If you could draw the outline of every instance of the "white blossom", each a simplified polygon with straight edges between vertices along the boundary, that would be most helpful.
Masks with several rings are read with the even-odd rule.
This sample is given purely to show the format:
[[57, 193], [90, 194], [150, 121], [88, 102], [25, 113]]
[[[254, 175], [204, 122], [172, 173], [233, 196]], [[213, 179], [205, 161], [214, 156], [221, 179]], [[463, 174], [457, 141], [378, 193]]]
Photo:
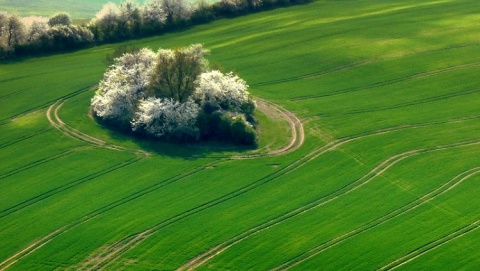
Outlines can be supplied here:
[[150, 98], [142, 100], [139, 105], [138, 110], [132, 123], [133, 132], [143, 128], [148, 133], [154, 136], [159, 137], [167, 136], [169, 135], [179, 137], [183, 135], [190, 136], [194, 135], [199, 129], [195, 126], [199, 111], [199, 106], [191, 99], [184, 103], [177, 102], [172, 99], [163, 99], [150, 97]]
[[105, 119], [112, 119], [121, 121], [125, 123], [130, 121], [133, 116], [138, 100], [144, 97], [144, 94], [152, 72], [156, 57], [154, 52], [148, 49], [143, 49], [138, 52], [132, 53], [128, 53], [116, 59], [115, 62], [104, 75], [104, 77], [99, 85], [99, 90], [92, 100], [92, 107], [96, 115]]
[[35, 21], [32, 21], [28, 28], [27, 42], [31, 43], [36, 41], [42, 37], [48, 37], [48, 34], [49, 26], [46, 22], [42, 21], [38, 21], [34, 20]]
[[168, 18], [173, 21], [182, 20], [189, 20], [194, 10], [192, 5], [191, 5], [185, 0], [162, 0], [162, 7], [165, 12], [166, 12], [167, 18]]
[[167, 15], [163, 9], [161, 0], [152, 0], [144, 4], [142, 11], [143, 18], [145, 23], [148, 24], [153, 24], [157, 23], [164, 24], [167, 18]]
[[225, 109], [232, 109], [231, 107], [239, 108], [250, 101], [249, 97], [248, 86], [245, 81], [232, 73], [224, 74], [214, 69], [213, 71], [202, 73], [196, 81], [196, 89], [194, 93], [196, 99], [200, 100], [201, 104], [210, 103], [218, 104]]
[[99, 22], [106, 21], [110, 22], [112, 21], [116, 21], [120, 14], [120, 11], [116, 4], [112, 2], [108, 2], [108, 3], [104, 5], [102, 9], [96, 14], [96, 18]]

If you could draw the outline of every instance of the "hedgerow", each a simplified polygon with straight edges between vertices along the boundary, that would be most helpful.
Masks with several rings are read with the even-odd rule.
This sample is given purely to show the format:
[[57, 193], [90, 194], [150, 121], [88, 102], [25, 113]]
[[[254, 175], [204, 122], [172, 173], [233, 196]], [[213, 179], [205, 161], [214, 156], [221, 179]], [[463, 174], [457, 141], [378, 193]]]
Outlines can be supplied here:
[[130, 39], [155, 35], [170, 31], [208, 22], [225, 17], [233, 17], [270, 9], [277, 7], [309, 2], [313, 0], [221, 0], [211, 4], [204, 0], [191, 1], [183, 0], [150, 0], [141, 5], [137, 4], [134, 0], [127, 0], [118, 6], [111, 2], [106, 4], [87, 25], [73, 25], [70, 16], [65, 13], [56, 14], [50, 18], [35, 17], [26, 19], [14, 14], [9, 15], [0, 11], [0, 60], [14, 56], [56, 52], [83, 48], [105, 43], [124, 41]]

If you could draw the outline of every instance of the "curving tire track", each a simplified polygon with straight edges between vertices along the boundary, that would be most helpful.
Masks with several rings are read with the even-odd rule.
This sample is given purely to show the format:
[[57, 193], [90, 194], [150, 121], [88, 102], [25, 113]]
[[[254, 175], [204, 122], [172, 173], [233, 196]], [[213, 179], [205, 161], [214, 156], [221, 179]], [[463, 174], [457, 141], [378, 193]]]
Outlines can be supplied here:
[[378, 165], [364, 176], [329, 194], [291, 211], [258, 225], [223, 242], [211, 248], [205, 252], [197, 256], [179, 268], [178, 270], [194, 270], [223, 252], [232, 246], [254, 235], [281, 223], [291, 218], [298, 216], [335, 200], [356, 190], [365, 185], [377, 177], [402, 160], [412, 157], [416, 155], [458, 147], [480, 144], [480, 141], [468, 141], [466, 142], [457, 143], [426, 149], [420, 149], [408, 151], [397, 155], [392, 156]]
[[0, 263], [0, 271], [3, 271], [7, 269], [13, 265], [19, 260], [22, 258], [27, 256], [39, 249], [48, 243], [61, 233], [66, 231], [66, 227], [62, 227], [47, 235], [43, 237], [38, 239], [25, 248], [19, 251], [5, 260]]
[[[374, 83], [369, 85], [345, 89], [323, 94], [318, 95], [314, 95], [302, 96], [290, 99], [292, 101], [297, 101], [321, 98], [340, 95], [349, 93], [371, 89], [381, 87], [387, 86], [403, 82], [425, 78], [442, 74], [448, 72], [459, 70], [472, 67], [480, 66], [480, 62], [473, 62], [471, 63], [463, 64], [449, 67], [432, 70], [426, 72], [422, 72], [406, 76], [401, 77], [379, 82]], [[363, 63], [359, 65], [364, 65]]]
[[[168, 225], [213, 206], [247, 192], [261, 185], [286, 174], [294, 170], [321, 155], [351, 141], [367, 137], [401, 130], [405, 129], [409, 129], [438, 124], [440, 122], [431, 122], [422, 124], [402, 126], [385, 129], [380, 130], [372, 133], [349, 137], [337, 140], [310, 152], [310, 153], [278, 171], [267, 176], [248, 186], [232, 192], [220, 198], [216, 199], [184, 212], [176, 216], [161, 222], [141, 233], [132, 235], [119, 241], [115, 244], [128, 244], [119, 248], [107, 249], [107, 253], [102, 253], [99, 255], [110, 255], [105, 259], [101, 260], [98, 266], [111, 264], [106, 260], [115, 260], [125, 252], [134, 247], [160, 229]], [[54, 232], [57, 234], [50, 234], [36, 241], [22, 251], [7, 259], [9, 262], [16, 261], [33, 252], [31, 250], [45, 243], [49, 242], [54, 238], [68, 230], [77, 226], [112, 209], [122, 205], [154, 191], [179, 180], [183, 179], [207, 168], [209, 164], [206, 164], [153, 185], [147, 188], [111, 203], [92, 212], [72, 223]], [[64, 131], [59, 123], [53, 122], [52, 125], [56, 128], [69, 133], [66, 128]], [[55, 118], [51, 116], [52, 110], [58, 112], [58, 107], [54, 110], [52, 106], [47, 114], [52, 120]], [[211, 165], [220, 163], [225, 160], [221, 160], [210, 163]], [[456, 122], [463, 121], [462, 119], [455, 119], [450, 122]], [[76, 135], [68, 135], [78, 139]], [[6, 265], [2, 262], [0, 266], [1, 267]], [[105, 146], [99, 142], [101, 147]]]
[[108, 143], [79, 131], [65, 124], [60, 118], [58, 114], [59, 109], [62, 107], [65, 101], [63, 100], [59, 100], [51, 105], [48, 109], [46, 113], [47, 118], [51, 125], [58, 130], [67, 136], [95, 146], [114, 150], [131, 152], [135, 154], [139, 154], [148, 156], [152, 154], [145, 151], [141, 150], [130, 149]]
[[442, 95], [414, 101], [402, 103], [390, 106], [365, 109], [363, 109], [336, 114], [334, 115], [353, 115], [357, 114], [366, 113], [376, 112], [402, 108], [419, 105], [435, 102], [457, 97], [466, 96], [472, 94], [480, 93], [480, 89], [472, 89], [466, 91], [455, 93]]
[[[106, 212], [123, 205], [136, 199], [159, 189], [165, 186], [190, 176], [196, 173], [204, 170], [209, 166], [218, 164], [222, 161], [217, 161], [197, 167], [193, 169], [172, 177], [150, 186], [104, 206], [97, 209], [87, 214], [73, 222], [60, 228], [49, 234], [36, 240], [26, 247], [0, 263], [0, 271], [5, 270], [19, 260], [35, 251], [62, 234]], [[130, 164], [143, 160], [144, 156], [137, 155], [138, 156], [129, 163]]]
[[393, 270], [406, 264], [418, 258], [431, 251], [448, 243], [464, 236], [480, 228], [480, 220], [477, 220], [458, 229], [440, 238], [428, 243], [409, 253], [391, 262], [386, 265], [379, 268], [378, 270]]
[[374, 228], [389, 221], [413, 210], [429, 202], [453, 189], [469, 178], [480, 173], [480, 167], [476, 167], [465, 171], [444, 183], [439, 187], [428, 193], [405, 205], [371, 221], [365, 224], [360, 227], [336, 237], [325, 242], [299, 255], [276, 267], [271, 270], [288, 270], [317, 255], [347, 240]]
[[91, 85], [88, 87], [82, 88], [73, 92], [60, 97], [55, 99], [33, 107], [34, 108], [31, 108], [15, 114], [4, 119], [0, 119], [0, 126], [4, 125], [10, 122], [14, 119], [19, 117], [48, 107], [53, 103], [59, 100], [66, 99], [76, 96], [92, 89]]
[[[346, 143], [364, 138], [401, 130], [417, 128], [429, 124], [415, 125], [384, 129], [371, 134], [364, 135], [336, 140], [322, 147], [312, 151], [303, 157], [295, 161], [283, 168], [252, 183], [220, 197], [183, 212], [160, 222], [139, 233], [128, 236], [112, 245], [105, 248], [92, 257], [96, 259], [95, 265], [85, 270], [99, 269], [107, 266], [120, 256], [162, 229], [176, 222], [180, 221], [205, 210], [237, 197], [259, 187], [291, 172], [322, 155], [327, 152], [335, 149]], [[404, 159], [409, 155], [430, 151], [421, 149], [397, 155], [388, 159], [374, 169], [362, 178], [370, 180], [379, 175], [392, 166], [389, 162], [396, 163]], [[480, 140], [479, 141], [465, 142], [449, 145], [448, 147], [473, 144], [480, 144]], [[342, 195], [330, 195], [329, 199], [321, 198], [325, 203], [315, 203], [322, 205], [335, 199]], [[305, 209], [299, 210], [297, 215], [314, 208], [315, 204], [309, 206]], [[342, 191], [348, 188], [352, 183], [341, 189]], [[435, 148], [435, 150], [445, 148], [445, 146]], [[356, 189], [364, 185], [360, 183]], [[293, 215], [289, 213], [286, 218]], [[357, 180], [355, 183], [361, 182]], [[333, 193], [341, 193], [337, 191]]]
[[2, 149], [15, 144], [18, 143], [19, 143], [37, 136], [45, 133], [53, 129], [50, 127], [47, 128], [43, 129], [35, 132], [31, 134], [22, 136], [17, 138], [14, 140], [7, 142], [4, 143], [0, 145], [0, 149]]
[[[287, 145], [279, 149], [270, 151], [263, 153], [258, 153], [230, 156], [218, 156], [214, 158], [245, 159], [251, 159], [255, 158], [277, 156], [286, 154], [294, 151], [301, 147], [304, 142], [305, 135], [302, 122], [291, 112], [275, 104], [258, 98], [258, 109], [264, 113], [269, 114], [271, 110], [275, 110], [280, 113], [283, 118], [288, 122], [291, 132], [291, 139]], [[91, 136], [69, 126], [59, 118], [58, 112], [65, 102], [66, 100], [60, 99], [49, 107], [46, 114], [48, 120], [53, 127], [70, 137], [98, 147], [106, 148], [121, 151], [125, 151], [147, 155], [154, 155], [143, 150], [131, 149], [111, 144]]]
[[264, 157], [278, 156], [287, 154], [292, 152], [298, 149], [303, 145], [305, 138], [304, 128], [302, 123], [298, 117], [291, 112], [280, 106], [271, 102], [261, 99], [257, 98], [257, 107], [260, 111], [266, 115], [270, 115], [272, 111], [277, 111], [288, 123], [290, 128], [291, 134], [291, 138], [288, 144], [281, 148], [263, 153], [241, 155], [237, 155], [232, 157], [234, 159], [250, 159]]
[[[21, 202], [15, 205], [0, 211], [0, 219], [5, 217], [11, 214], [19, 211], [27, 207], [58, 194], [90, 181], [114, 171], [125, 167], [135, 163], [141, 160], [137, 157], [125, 162], [111, 166], [73, 181], [40, 194], [36, 196]], [[74, 150], [66, 152], [68, 154], [73, 152]]]
[[0, 180], [1, 180], [24, 171], [46, 163], [66, 156], [74, 152], [79, 149], [81, 149], [81, 146], [80, 148], [76, 148], [67, 150], [58, 154], [38, 160], [28, 164], [21, 167], [4, 173], [0, 175]]
[[[152, 192], [164, 186], [185, 178], [198, 172], [203, 170], [209, 166], [218, 164], [223, 161], [221, 160], [215, 162], [206, 164], [187, 172], [168, 179], [153, 186], [108, 205], [95, 211], [68, 225], [63, 227], [44, 237], [37, 240], [23, 250], [15, 254], [0, 264], [0, 270], [4, 270], [17, 261], [33, 252], [59, 235], [70, 229], [75, 227], [109, 210], [119, 206], [137, 198]], [[122, 151], [127, 151], [132, 152], [138, 155], [151, 155], [141, 150], [137, 150], [129, 149], [107, 143], [94, 137], [88, 135], [68, 126], [59, 118], [58, 112], [66, 100], [60, 99], [49, 107], [46, 113], [47, 118], [53, 127], [70, 137], [98, 147], [107, 148]], [[303, 126], [299, 119], [292, 113], [269, 102], [268, 106], [275, 106], [283, 115], [287, 117], [292, 131], [292, 138], [288, 145], [280, 149], [264, 154], [257, 154], [245, 156], [237, 156], [231, 158], [235, 159], [249, 159], [264, 156], [281, 155], [296, 150], [303, 144], [304, 138]], [[4, 216], [65, 190], [69, 188], [89, 180], [87, 176], [86, 179], [81, 179], [64, 187], [52, 190], [33, 199], [23, 202], [18, 205], [3, 211], [0, 214]], [[261, 101], [262, 105], [267, 106], [267, 102]], [[138, 157], [135, 162], [141, 160]]]

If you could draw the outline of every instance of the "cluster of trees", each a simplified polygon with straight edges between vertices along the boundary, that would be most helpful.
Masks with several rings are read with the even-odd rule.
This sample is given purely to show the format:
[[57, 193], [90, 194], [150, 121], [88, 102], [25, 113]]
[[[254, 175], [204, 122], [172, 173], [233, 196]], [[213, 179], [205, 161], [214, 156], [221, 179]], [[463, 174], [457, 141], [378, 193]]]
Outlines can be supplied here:
[[201, 45], [197, 44], [173, 50], [167, 49], [160, 49], [156, 53], [149, 49], [142, 49], [126, 53], [114, 60], [114, 64], [108, 69], [100, 83], [99, 88], [91, 103], [94, 115], [103, 122], [117, 127], [126, 131], [131, 131], [139, 135], [166, 139], [179, 142], [216, 139], [235, 143], [248, 145], [257, 143], [257, 134], [254, 125], [255, 102], [247, 91], [248, 87], [245, 81], [232, 73], [225, 74], [216, 70], [210, 70], [205, 56], [208, 52]]
[[98, 42], [105, 42], [122, 40], [134, 37], [149, 35], [196, 24], [208, 22], [222, 17], [235, 16], [245, 14], [275, 7], [308, 2], [313, 0], [221, 0], [210, 4], [205, 0], [199, 0], [195, 1], [187, 0], [151, 0], [146, 2], [143, 6], [138, 4], [133, 0], [127, 0], [118, 6], [113, 3], [106, 4], [96, 17], [89, 25], [90, 29], [93, 31]]
[[9, 15], [0, 12], [0, 59], [15, 55], [33, 54], [75, 49], [103, 43], [119, 41], [162, 33], [174, 29], [183, 28], [190, 25], [205, 23], [219, 18], [236, 16], [287, 5], [309, 2], [314, 0], [221, 0], [211, 4], [204, 0], [147, 0], [142, 6], [134, 0], [126, 0], [119, 5], [112, 3], [107, 3], [91, 22], [83, 26], [74, 25], [67, 14], [58, 14], [49, 19], [45, 18], [36, 18], [26, 22], [16, 15]]
[[45, 18], [33, 18], [26, 22], [16, 15], [8, 15], [5, 13], [0, 13], [0, 59], [9, 57], [15, 54], [19, 55], [26, 54], [32, 54], [42, 52], [51, 52], [75, 49], [91, 45], [94, 43], [94, 35], [89, 28], [72, 24], [72, 21], [67, 14], [58, 14], [49, 19]]

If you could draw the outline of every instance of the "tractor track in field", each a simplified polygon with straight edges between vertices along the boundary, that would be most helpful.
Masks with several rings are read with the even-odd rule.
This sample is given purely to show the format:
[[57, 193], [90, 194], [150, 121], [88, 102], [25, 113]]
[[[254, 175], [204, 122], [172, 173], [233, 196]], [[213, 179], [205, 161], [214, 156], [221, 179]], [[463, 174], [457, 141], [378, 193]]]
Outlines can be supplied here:
[[457, 175], [432, 191], [403, 206], [392, 211], [365, 224], [360, 227], [329, 240], [305, 252], [294, 257], [282, 264], [271, 270], [288, 270], [317, 255], [347, 240], [374, 228], [415, 209], [450, 191], [463, 182], [471, 177], [480, 173], [480, 167], [476, 167], [465, 171]]
[[339, 115], [352, 115], [356, 114], [376, 112], [389, 110], [396, 109], [413, 106], [436, 102], [452, 98], [455, 98], [472, 94], [480, 93], [480, 89], [471, 89], [463, 92], [441, 95], [436, 97], [432, 97], [415, 101], [402, 103], [390, 106], [384, 107], [380, 107], [368, 109], [364, 109], [352, 111], [347, 112], [338, 114]]
[[[253, 86], [265, 86], [291, 82], [307, 79], [321, 77], [335, 72], [347, 70], [354, 68], [386, 61], [419, 55], [429, 53], [460, 49], [480, 46], [480, 44], [474, 43], [473, 44], [461, 45], [435, 49], [403, 54], [395, 56], [359, 61], [334, 67], [328, 69], [310, 73], [305, 75], [300, 75], [287, 78], [263, 82], [251, 85]], [[377, 84], [387, 85], [398, 82], [410, 80], [406, 78], [427, 74], [429, 72], [422, 72], [412, 75], [398, 78], [376, 83], [368, 86], [346, 89], [329, 93], [317, 95], [309, 95], [296, 97], [289, 99], [294, 101], [299, 100], [320, 98], [342, 94], [380, 86]], [[464, 68], [462, 66], [467, 65], [478, 66], [473, 63], [459, 65], [443, 68], [433, 71], [441, 71], [445, 72], [455, 68]], [[293, 60], [296, 57], [292, 57]]]
[[215, 257], [225, 251], [232, 246], [252, 236], [292, 218], [296, 217], [335, 200], [360, 188], [382, 174], [397, 163], [405, 159], [421, 154], [458, 147], [480, 144], [480, 141], [468, 141], [464, 142], [430, 148], [413, 150], [392, 156], [386, 159], [365, 175], [353, 182], [348, 184], [329, 194], [300, 207], [276, 217], [239, 234], [209, 249], [203, 253], [197, 256], [179, 268], [178, 270], [193, 270], [197, 268]]
[[[142, 196], [152, 192], [167, 185], [185, 178], [198, 172], [202, 171], [210, 166], [218, 164], [228, 159], [221, 159], [197, 167], [190, 171], [178, 175], [163, 181], [139, 192], [131, 195], [97, 210], [70, 224], [54, 231], [55, 234], [51, 234], [39, 239], [20, 252], [15, 254], [0, 264], [0, 270], [3, 270], [23, 257], [28, 255], [54, 238], [70, 229], [75, 227], [109, 210]], [[271, 113], [274, 109], [286, 118], [291, 128], [292, 136], [288, 144], [280, 149], [261, 154], [240, 155], [231, 157], [229, 159], [249, 159], [267, 156], [282, 155], [293, 151], [299, 148], [304, 142], [304, 132], [302, 123], [293, 113], [271, 103], [264, 101], [260, 101], [260, 108], [266, 113]], [[80, 141], [99, 147], [122, 151], [132, 152], [138, 155], [147, 156], [152, 155], [142, 150], [129, 149], [122, 147], [107, 143], [101, 140], [83, 133], [65, 124], [59, 117], [58, 112], [64, 103], [65, 99], [60, 99], [50, 106], [46, 113], [47, 118], [52, 126], [67, 136]], [[54, 194], [84, 182], [89, 178], [85, 177], [87, 179], [82, 179], [69, 185], [52, 190], [35, 198], [21, 203], [16, 206], [0, 212], [0, 217], [4, 212], [3, 216], [35, 203]]]
[[50, 101], [46, 102], [45, 103], [26, 110], [18, 113], [7, 118], [3, 119], [0, 120], [0, 126], [10, 123], [13, 119], [23, 116], [28, 114], [42, 109], [47, 108], [53, 103], [54, 103], [59, 100], [65, 100], [73, 97], [83, 93], [92, 89], [91, 85], [88, 87], [82, 88], [73, 92], [60, 97]]
[[[87, 214], [73, 222], [57, 229], [51, 233], [34, 241], [26, 247], [0, 263], [0, 271], [6, 270], [10, 266], [22, 258], [32, 253], [57, 237], [62, 234], [96, 217], [104, 213], [152, 192], [172, 183], [188, 177], [196, 173], [204, 170], [209, 166], [218, 164], [222, 161], [215, 161], [194, 168], [190, 170], [181, 173], [181, 174], [168, 178], [150, 186], [113, 202], [97, 209]], [[144, 159], [146, 158], [141, 155], [137, 155], [137, 158], [130, 162], [130, 164]]]
[[[229, 193], [169, 218], [165, 219], [141, 232], [130, 235], [115, 243], [107, 247], [103, 248], [85, 262], [82, 266], [85, 270], [102, 269], [110, 264], [116, 259], [148, 238], [162, 229], [174, 223], [239, 196], [265, 184], [270, 182], [291, 172], [322, 155], [327, 152], [334, 150], [342, 145], [355, 140], [401, 130], [408, 129], [413, 129], [429, 125], [425, 124], [396, 127], [380, 130], [374, 133], [341, 139], [331, 142], [324, 146], [312, 151], [301, 158], [295, 161], [283, 168], [260, 179], [250, 184]], [[86, 266], [93, 261], [90, 259], [95, 259], [95, 264], [92, 266]], [[379, 174], [373, 171], [369, 174]], [[452, 120], [452, 122], [457, 122], [460, 120]], [[470, 144], [477, 144], [480, 142], [476, 142]], [[399, 157], [401, 160], [406, 158]]]
[[54, 155], [41, 159], [38, 160], [23, 166], [4, 173], [0, 175], [0, 180], [1, 180], [24, 171], [46, 163], [54, 160], [59, 159], [68, 155], [75, 152], [75, 151], [86, 147], [79, 147], [77, 148], [69, 149], [58, 154]]
[[379, 268], [378, 270], [393, 270], [398, 268], [426, 254], [431, 251], [440, 247], [448, 243], [464, 236], [480, 228], [480, 220], [477, 220], [454, 231], [440, 238], [430, 242], [403, 256], [391, 262], [386, 265]]
[[32, 138], [38, 135], [44, 134], [45, 133], [53, 129], [52, 127], [47, 127], [49, 128], [42, 129], [31, 134], [22, 136], [14, 140], [0, 144], [0, 149], [2, 149], [8, 147], [17, 143], [19, 143]]
[[[107, 259], [101, 259], [99, 265], [107, 266], [110, 262], [104, 264], [105, 260], [115, 260], [125, 252], [131, 249], [150, 236], [150, 232], [154, 233], [156, 228], [160, 229], [165, 226], [181, 219], [180, 216], [186, 217], [227, 200], [247, 192], [263, 184], [269, 178], [276, 177], [271, 175], [278, 175], [277, 178], [290, 172], [328, 151], [332, 150], [348, 142], [370, 136], [407, 129], [437, 124], [445, 122], [434, 122], [414, 125], [408, 125], [380, 130], [374, 133], [350, 137], [337, 140], [315, 150], [284, 168], [263, 178], [258, 181], [239, 190], [230, 193], [222, 197], [223, 201], [211, 201], [201, 205], [196, 208], [189, 210], [156, 225], [150, 228], [145, 232], [139, 234], [135, 234], [119, 241], [116, 244], [122, 243], [122, 241], [129, 240], [126, 245], [119, 249], [117, 248], [113, 250], [107, 248], [107, 254], [100, 255], [109, 255]], [[207, 168], [209, 164], [205, 164], [183, 173], [172, 177], [149, 187], [104, 206], [84, 216], [76, 221], [57, 230], [37, 240], [24, 249], [0, 263], [0, 270], [4, 270], [8, 264], [8, 266], [19, 260], [63, 233], [110, 210], [143, 196], [172, 183], [181, 180]], [[54, 120], [55, 116], [52, 117], [51, 113], [59, 110], [57, 106], [54, 111], [52, 106], [49, 111], [50, 118]], [[210, 165], [222, 163], [225, 160], [213, 161]], [[450, 122], [456, 122], [463, 121], [463, 119], [455, 119]], [[61, 124], [52, 124], [55, 128], [60, 127]], [[468, 119], [475, 118], [470, 116]]]
[[279, 115], [288, 122], [291, 133], [291, 138], [287, 145], [281, 148], [275, 150], [271, 150], [264, 153], [251, 154], [241, 155], [236, 155], [231, 158], [235, 159], [248, 159], [264, 157], [278, 156], [287, 154], [292, 152], [300, 148], [303, 144], [305, 139], [305, 135], [303, 125], [299, 118], [289, 111], [273, 103], [267, 101], [263, 99], [257, 98], [257, 108], [266, 115], [272, 116], [273, 115]]
[[[241, 155], [225, 156], [213, 156], [210, 158], [241, 159], [251, 159], [265, 157], [278, 156], [287, 154], [296, 150], [302, 146], [304, 142], [305, 136], [303, 125], [301, 121], [291, 112], [275, 104], [262, 99], [257, 99], [258, 105], [258, 109], [267, 115], [279, 115], [288, 122], [291, 133], [291, 137], [288, 144], [278, 149], [271, 150], [261, 153], [254, 153]], [[58, 114], [59, 111], [66, 101], [65, 99], [60, 99], [51, 105], [47, 110], [46, 115], [48, 120], [52, 126], [67, 136], [98, 147], [121, 151], [125, 151], [142, 154], [149, 156], [154, 154], [143, 150], [135, 149], [131, 149], [115, 145], [89, 135], [69, 126], [64, 122], [61, 119]], [[194, 156], [195, 158], [199, 158], [199, 156]]]
[[27, 256], [39, 249], [48, 243], [61, 233], [67, 231], [66, 227], [62, 227], [47, 235], [36, 240], [32, 243], [23, 249], [19, 251], [5, 260], [0, 263], [0, 271], [3, 271], [7, 269], [13, 265], [19, 260], [22, 258]]
[[34, 204], [38, 203], [42, 200], [49, 198], [55, 195], [68, 190], [77, 186], [88, 182], [102, 176], [114, 171], [125, 167], [133, 164], [142, 160], [141, 158], [137, 157], [129, 160], [122, 163], [111, 166], [96, 172], [80, 178], [76, 179], [76, 180], [50, 190], [23, 201], [15, 205], [0, 211], [0, 219]]
[[58, 114], [59, 109], [62, 107], [65, 101], [61, 99], [56, 102], [49, 107], [46, 113], [47, 118], [51, 125], [58, 130], [67, 136], [98, 147], [120, 151], [124, 151], [131, 152], [135, 154], [139, 154], [147, 156], [151, 155], [151, 153], [141, 150], [130, 149], [112, 144], [106, 142], [99, 139], [86, 134], [80, 131], [65, 124], [60, 118]]
[[[466, 68], [480, 66], [480, 62], [474, 62], [470, 63], [464, 64], [442, 68], [435, 70], [431, 70], [426, 72], [422, 72], [410, 75], [392, 79], [384, 81], [378, 82], [365, 86], [351, 88], [335, 91], [334, 92], [317, 95], [312, 95], [295, 97], [290, 99], [292, 101], [298, 101], [323, 98], [340, 95], [360, 91], [381, 87], [387, 86], [403, 82], [425, 78], [442, 74], [447, 72], [454, 71]], [[354, 66], [364, 65], [369, 63], [371, 63], [367, 61], [362, 64], [361, 62]]]

